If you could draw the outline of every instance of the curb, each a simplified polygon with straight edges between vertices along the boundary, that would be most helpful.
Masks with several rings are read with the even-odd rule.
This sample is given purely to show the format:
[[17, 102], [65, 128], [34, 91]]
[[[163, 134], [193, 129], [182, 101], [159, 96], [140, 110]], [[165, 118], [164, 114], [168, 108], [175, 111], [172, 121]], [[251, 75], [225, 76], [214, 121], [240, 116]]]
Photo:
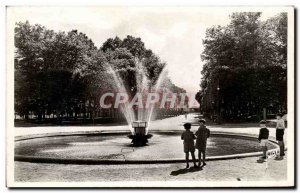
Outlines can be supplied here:
[[[18, 161], [25, 162], [39, 163], [58, 164], [66, 164], [87, 165], [108, 165], [129, 164], [158, 164], [179, 163], [185, 163], [186, 161], [187, 160], [179, 158], [177, 159], [167, 159], [145, 160], [136, 160], [114, 159], [110, 160], [104, 159], [73, 159], [51, 158], [39, 157], [33, 156], [29, 156], [15, 155], [14, 161]], [[206, 161], [215, 161], [233, 159], [237, 159], [249, 157], [254, 157], [262, 155], [262, 153], [260, 152], [253, 152], [255, 153], [240, 154], [221, 156], [216, 156], [208, 157], [207, 156]], [[196, 161], [198, 161], [197, 158]]]

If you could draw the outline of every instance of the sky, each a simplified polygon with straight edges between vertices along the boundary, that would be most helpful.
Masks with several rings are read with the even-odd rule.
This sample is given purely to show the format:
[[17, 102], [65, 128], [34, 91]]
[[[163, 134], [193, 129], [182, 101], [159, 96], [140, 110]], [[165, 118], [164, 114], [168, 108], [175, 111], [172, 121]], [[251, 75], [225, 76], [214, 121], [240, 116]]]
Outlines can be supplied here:
[[[218, 8], [196, 7], [15, 7], [10, 9], [10, 19], [15, 22], [24, 22], [27, 20], [32, 24], [40, 24], [49, 29], [57, 31], [68, 31], [75, 29], [86, 34], [95, 43], [98, 48], [109, 38], [114, 38], [116, 35], [122, 39], [129, 35], [141, 38], [147, 49], [151, 49], [154, 53], [160, 57], [162, 61], [167, 63], [168, 72], [169, 76], [174, 84], [185, 89], [191, 93], [195, 93], [200, 89], [201, 71], [204, 63], [201, 59], [200, 56], [204, 48], [201, 41], [205, 38], [205, 33], [206, 29], [215, 25], [226, 25], [230, 22], [229, 16], [234, 10], [228, 7]], [[264, 9], [261, 19], [264, 20], [279, 13], [275, 8]]]

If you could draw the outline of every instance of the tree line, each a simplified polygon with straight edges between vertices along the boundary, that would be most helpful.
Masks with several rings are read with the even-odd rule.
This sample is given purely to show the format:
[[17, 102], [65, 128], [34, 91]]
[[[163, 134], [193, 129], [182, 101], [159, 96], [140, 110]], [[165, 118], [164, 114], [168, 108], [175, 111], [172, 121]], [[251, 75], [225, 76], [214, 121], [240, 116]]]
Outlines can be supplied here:
[[261, 13], [255, 12], [241, 12], [230, 15], [231, 22], [225, 26], [214, 26], [207, 29], [205, 39], [203, 40], [204, 50], [200, 56], [205, 63], [202, 72], [201, 88], [196, 97], [201, 106], [201, 111], [209, 118], [220, 121], [237, 121], [235, 120], [245, 121], [249, 120], [256, 121], [262, 118], [263, 111], [264, 107], [269, 115], [280, 112], [286, 112], [287, 108], [287, 13], [281, 13], [265, 21], [260, 20]]
[[[65, 119], [75, 120], [81, 115], [86, 119], [94, 119], [97, 111], [101, 110], [98, 99], [103, 93], [115, 90], [114, 80], [107, 70], [107, 64], [117, 71], [126, 84], [126, 90], [130, 91], [133, 96], [137, 91], [136, 68], [135, 61], [141, 61], [146, 71], [147, 77], [151, 80], [151, 84], [155, 84], [166, 63], [161, 60], [151, 49], [147, 49], [142, 41], [139, 37], [128, 36], [122, 40], [118, 37], [107, 39], [100, 48], [97, 48], [92, 40], [83, 33], [76, 30], [65, 32], [61, 31], [57, 32], [50, 30], [39, 24], [32, 25], [28, 21], [16, 23], [15, 31], [15, 57], [14, 61], [15, 69], [15, 114], [29, 121], [31, 114], [39, 122], [51, 117], [59, 124]], [[173, 84], [169, 78], [166, 78], [164, 82], [174, 92], [182, 92], [183, 90]], [[113, 117], [110, 112], [110, 117]]]

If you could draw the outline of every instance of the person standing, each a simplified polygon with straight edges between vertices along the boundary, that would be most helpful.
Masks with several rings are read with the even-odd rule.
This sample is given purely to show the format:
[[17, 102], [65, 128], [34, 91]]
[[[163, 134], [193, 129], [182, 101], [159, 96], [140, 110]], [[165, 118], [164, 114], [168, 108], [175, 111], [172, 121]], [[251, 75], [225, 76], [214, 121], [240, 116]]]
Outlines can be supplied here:
[[259, 132], [258, 140], [263, 151], [263, 155], [262, 159], [267, 159], [267, 151], [268, 147], [267, 149], [269, 135], [269, 131], [266, 126], [266, 121], [262, 120], [261, 122], [260, 120], [260, 126], [261, 128]]
[[202, 158], [203, 166], [207, 165], [206, 164], [205, 160], [206, 158], [206, 154], [207, 138], [208, 138], [210, 134], [210, 130], [206, 128], [205, 122], [206, 123], [205, 119], [202, 119], [198, 122], [200, 123], [200, 127], [198, 129], [195, 134], [196, 136], [196, 149], [198, 149], [198, 156], [199, 162], [198, 166], [200, 167], [201, 163], [201, 154], [203, 154], [203, 160]]
[[280, 157], [284, 156], [285, 155], [284, 150], [284, 139], [283, 139], [285, 127], [285, 123], [282, 117], [282, 114], [278, 113], [280, 114], [277, 114], [276, 119], [277, 117], [276, 133], [276, 139], [278, 142], [280, 149]]
[[191, 154], [194, 165], [194, 167], [197, 167], [196, 162], [195, 156], [194, 151], [195, 153], [195, 148], [194, 141], [195, 137], [194, 133], [190, 131], [191, 127], [191, 124], [189, 123], [185, 123], [184, 125], [185, 131], [182, 133], [181, 138], [183, 141], [184, 147], [184, 151], [186, 155], [186, 168], [189, 168], [189, 151]]

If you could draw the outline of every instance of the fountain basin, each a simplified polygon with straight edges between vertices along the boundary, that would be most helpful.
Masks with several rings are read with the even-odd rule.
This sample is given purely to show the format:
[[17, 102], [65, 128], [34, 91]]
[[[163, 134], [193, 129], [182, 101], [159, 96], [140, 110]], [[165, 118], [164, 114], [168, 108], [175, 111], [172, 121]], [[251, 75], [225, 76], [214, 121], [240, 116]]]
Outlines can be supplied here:
[[[151, 131], [155, 134], [150, 142], [145, 147], [135, 147], [131, 144], [128, 144], [128, 140], [125, 133], [107, 133], [75, 135], [61, 136], [44, 137], [25, 139], [19, 141], [15, 141], [15, 160], [20, 161], [55, 163], [84, 164], [107, 164], [112, 163], [116, 164], [127, 163], [161, 163], [184, 162], [184, 158], [183, 145], [180, 136], [181, 132], [167, 132]], [[242, 157], [257, 156], [261, 154], [261, 148], [258, 143], [256, 137], [228, 134], [212, 133], [211, 138], [208, 139], [207, 156], [207, 160], [224, 159], [229, 159]], [[270, 150], [278, 148], [277, 144], [270, 141], [268, 148]]]

